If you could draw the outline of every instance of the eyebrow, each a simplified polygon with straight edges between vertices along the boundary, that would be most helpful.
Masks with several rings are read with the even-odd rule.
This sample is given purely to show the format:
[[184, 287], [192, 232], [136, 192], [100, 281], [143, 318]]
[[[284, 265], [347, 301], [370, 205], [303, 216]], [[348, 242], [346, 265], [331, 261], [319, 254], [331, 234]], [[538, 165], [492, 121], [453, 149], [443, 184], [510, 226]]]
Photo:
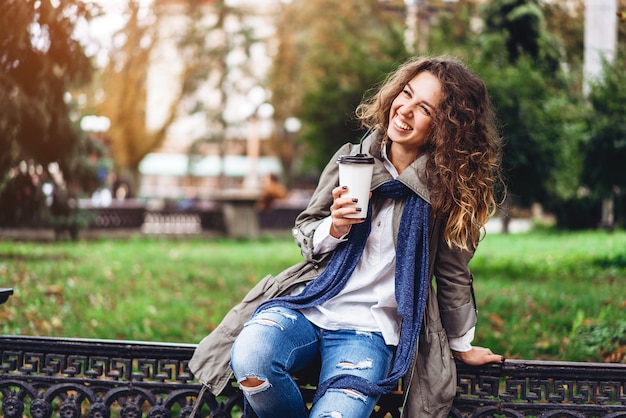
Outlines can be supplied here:
[[[421, 102], [428, 106], [433, 110], [435, 110], [435, 106], [434, 106], [430, 103], [427, 101], [422, 99]], [[414, 90], [410, 84], [411, 83], [407, 83], [406, 86], [410, 91], [413, 96], [414, 94]]]

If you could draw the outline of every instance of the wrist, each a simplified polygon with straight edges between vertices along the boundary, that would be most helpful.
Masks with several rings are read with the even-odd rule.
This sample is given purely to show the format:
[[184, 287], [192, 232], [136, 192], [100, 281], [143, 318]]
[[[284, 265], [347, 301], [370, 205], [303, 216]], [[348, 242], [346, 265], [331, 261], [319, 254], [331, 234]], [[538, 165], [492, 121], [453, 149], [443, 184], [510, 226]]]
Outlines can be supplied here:
[[329, 235], [337, 239], [341, 239], [345, 237], [348, 234], [350, 230], [350, 226], [349, 226], [345, 228], [345, 232], [341, 233], [332, 223], [329, 230]]

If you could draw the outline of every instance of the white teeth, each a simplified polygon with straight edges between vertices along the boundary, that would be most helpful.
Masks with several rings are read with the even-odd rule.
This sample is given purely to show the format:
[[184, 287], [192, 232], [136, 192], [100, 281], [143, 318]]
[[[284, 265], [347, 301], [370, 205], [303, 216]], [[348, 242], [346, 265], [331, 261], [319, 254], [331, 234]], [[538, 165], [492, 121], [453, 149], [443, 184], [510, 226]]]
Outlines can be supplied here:
[[395, 118], [394, 119], [394, 125], [403, 130], [410, 130], [412, 129], [409, 125], [402, 123], [397, 117]]

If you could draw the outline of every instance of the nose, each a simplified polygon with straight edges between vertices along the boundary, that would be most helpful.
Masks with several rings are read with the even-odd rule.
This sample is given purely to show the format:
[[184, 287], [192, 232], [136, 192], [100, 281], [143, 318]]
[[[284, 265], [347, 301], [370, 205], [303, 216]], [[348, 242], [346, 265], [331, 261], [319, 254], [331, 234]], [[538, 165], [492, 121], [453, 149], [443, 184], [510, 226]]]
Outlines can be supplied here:
[[402, 103], [398, 108], [397, 112], [402, 115], [405, 116], [409, 116], [411, 115], [413, 106], [412, 107], [411, 102], [404, 102], [406, 103]]

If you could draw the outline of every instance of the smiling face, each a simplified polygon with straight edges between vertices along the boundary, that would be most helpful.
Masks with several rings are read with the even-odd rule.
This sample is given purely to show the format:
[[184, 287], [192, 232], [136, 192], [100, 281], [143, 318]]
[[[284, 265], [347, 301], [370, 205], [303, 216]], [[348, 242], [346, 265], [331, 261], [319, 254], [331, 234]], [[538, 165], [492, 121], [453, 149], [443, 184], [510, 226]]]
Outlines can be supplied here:
[[399, 152], [413, 160], [420, 154], [423, 148], [431, 126], [432, 118], [441, 100], [441, 83], [431, 72], [421, 72], [411, 79], [392, 103], [389, 116], [389, 124], [387, 132], [388, 137], [392, 141], [390, 155], [397, 157]]

